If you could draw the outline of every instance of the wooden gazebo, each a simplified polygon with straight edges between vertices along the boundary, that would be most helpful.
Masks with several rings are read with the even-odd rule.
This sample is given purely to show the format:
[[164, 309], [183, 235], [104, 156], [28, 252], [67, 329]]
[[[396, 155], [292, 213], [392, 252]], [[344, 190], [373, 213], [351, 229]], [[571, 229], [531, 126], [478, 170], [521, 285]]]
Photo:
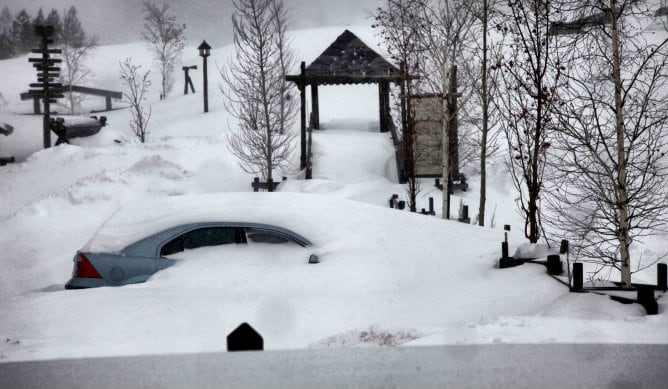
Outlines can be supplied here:
[[306, 86], [310, 86], [312, 103], [311, 124], [312, 129], [320, 129], [319, 112], [318, 85], [365, 84], [376, 83], [379, 88], [379, 115], [380, 131], [385, 132], [389, 130], [391, 124], [390, 107], [390, 82], [401, 83], [403, 79], [399, 68], [389, 62], [368, 46], [349, 30], [345, 30], [329, 47], [308, 66], [302, 61], [299, 74], [286, 76], [287, 81], [295, 82], [300, 91], [301, 105], [301, 169], [306, 166], [306, 130], [307, 126], [305, 92]]

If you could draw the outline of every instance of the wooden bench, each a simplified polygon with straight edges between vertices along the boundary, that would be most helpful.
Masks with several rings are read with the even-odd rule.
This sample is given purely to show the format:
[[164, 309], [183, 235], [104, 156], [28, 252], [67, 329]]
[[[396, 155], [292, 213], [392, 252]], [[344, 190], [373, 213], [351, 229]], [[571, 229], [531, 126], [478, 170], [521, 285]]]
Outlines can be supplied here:
[[[102, 89], [78, 86], [76, 85], [63, 85], [63, 92], [74, 92], [91, 95], [105, 97], [106, 103], [106, 111], [112, 111], [112, 98], [118, 100], [122, 99], [122, 92], [111, 91]], [[27, 92], [19, 94], [22, 101], [33, 99], [34, 114], [40, 114], [41, 112], [40, 98], [32, 96]]]

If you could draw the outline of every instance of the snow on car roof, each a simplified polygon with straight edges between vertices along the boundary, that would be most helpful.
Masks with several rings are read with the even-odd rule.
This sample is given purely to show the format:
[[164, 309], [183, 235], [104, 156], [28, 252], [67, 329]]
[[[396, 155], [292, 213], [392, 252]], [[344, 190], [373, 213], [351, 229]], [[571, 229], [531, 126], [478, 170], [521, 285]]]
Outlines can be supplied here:
[[124, 205], [105, 222], [82, 250], [93, 252], [117, 252], [133, 243], [169, 228], [191, 223], [210, 222], [241, 222], [262, 223], [283, 227], [303, 235], [304, 231], [311, 231], [311, 225], [316, 222], [309, 222], [309, 209], [316, 207], [325, 197], [292, 193], [245, 193], [223, 193], [174, 196], [141, 200]]

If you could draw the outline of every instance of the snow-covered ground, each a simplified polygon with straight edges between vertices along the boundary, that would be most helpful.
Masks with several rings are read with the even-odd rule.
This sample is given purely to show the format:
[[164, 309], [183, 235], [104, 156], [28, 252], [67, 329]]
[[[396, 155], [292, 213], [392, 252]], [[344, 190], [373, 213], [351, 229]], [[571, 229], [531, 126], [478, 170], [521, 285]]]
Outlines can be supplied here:
[[[19, 162], [0, 169], [0, 361], [225, 350], [225, 335], [245, 320], [264, 335], [266, 349], [379, 345], [433, 345], [438, 344], [588, 342], [668, 343], [665, 297], [659, 296], [659, 316], [646, 316], [641, 306], [619, 304], [600, 294], [569, 294], [567, 288], [545, 274], [545, 267], [531, 264], [504, 270], [496, 268], [505, 223], [513, 226], [510, 238], [511, 253], [524, 242], [514, 201], [515, 196], [502, 160], [492, 161], [488, 181], [488, 226], [493, 215], [496, 228], [480, 227], [389, 209], [387, 200], [395, 193], [405, 197], [405, 189], [398, 184], [389, 135], [377, 132], [378, 93], [375, 86], [320, 88], [322, 130], [314, 134], [314, 179], [306, 181], [296, 170], [275, 194], [250, 194], [252, 177], [243, 172], [227, 148], [227, 134], [236, 121], [224, 111], [216, 66], [225, 67], [232, 48], [213, 48], [209, 78], [210, 113], [202, 114], [201, 73], [191, 72], [198, 94], [180, 95], [182, 77], [179, 72], [174, 94], [159, 102], [156, 78], [149, 102], [153, 110], [147, 144], [134, 142], [128, 128], [129, 114], [124, 108], [105, 113], [110, 124], [95, 136], [41, 151], [41, 117], [32, 115], [32, 101], [20, 101], [19, 95], [36, 76], [25, 57], [0, 62], [1, 73], [14, 75], [0, 79], [0, 89], [7, 103], [0, 111], [0, 122], [10, 123], [16, 130], [10, 137], [0, 136], [0, 155], [14, 155]], [[270, 219], [310, 238], [323, 262], [308, 266], [306, 257], [296, 259], [282, 251], [269, 253], [244, 247], [202, 248], [191, 253], [195, 258], [158, 273], [146, 283], [122, 287], [67, 291], [62, 288], [71, 275], [73, 254], [86, 244], [107, 218], [125, 204], [181, 195], [207, 206], [226, 201], [238, 211], [242, 203], [248, 219]], [[122, 91], [118, 76], [118, 62], [128, 57], [148, 70], [152, 60], [140, 43], [99, 47], [87, 65], [95, 74], [90, 85]], [[292, 37], [298, 59], [311, 63], [345, 28], [325, 28], [295, 32]], [[427, 207], [429, 197], [434, 197], [437, 216], [441, 216], [441, 197], [432, 180], [423, 180], [419, 207]], [[470, 176], [470, 191], [454, 196], [452, 214], [456, 216], [459, 199], [477, 210], [477, 176]], [[377, 40], [369, 28], [349, 28], [374, 48]], [[666, 235], [646, 243], [653, 252], [668, 251]], [[184, 50], [184, 66], [201, 63], [192, 45]], [[85, 105], [93, 110], [103, 108], [104, 101], [90, 100]], [[655, 281], [653, 268], [635, 280]]]

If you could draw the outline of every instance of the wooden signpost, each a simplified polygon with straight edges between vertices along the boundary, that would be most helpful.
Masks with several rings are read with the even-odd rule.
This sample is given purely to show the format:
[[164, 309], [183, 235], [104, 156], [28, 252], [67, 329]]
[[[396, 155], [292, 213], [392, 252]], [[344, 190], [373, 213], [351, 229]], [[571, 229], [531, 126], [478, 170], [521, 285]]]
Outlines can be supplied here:
[[63, 52], [59, 49], [49, 49], [48, 45], [55, 42], [49, 38], [54, 35], [55, 31], [53, 26], [49, 25], [36, 25], [35, 32], [41, 39], [40, 48], [31, 50], [31, 53], [41, 54], [41, 57], [35, 58], [29, 58], [28, 60], [37, 71], [37, 83], [33, 83], [29, 84], [30, 88], [35, 88], [28, 91], [28, 96], [41, 99], [44, 105], [43, 124], [43, 144], [45, 149], [51, 147], [51, 141], [50, 103], [56, 103], [56, 99], [64, 97], [63, 93], [62, 84], [55, 82], [59, 75], [60, 68], [55, 66], [63, 60], [56, 58], [51, 58], [51, 54], [60, 54]]

